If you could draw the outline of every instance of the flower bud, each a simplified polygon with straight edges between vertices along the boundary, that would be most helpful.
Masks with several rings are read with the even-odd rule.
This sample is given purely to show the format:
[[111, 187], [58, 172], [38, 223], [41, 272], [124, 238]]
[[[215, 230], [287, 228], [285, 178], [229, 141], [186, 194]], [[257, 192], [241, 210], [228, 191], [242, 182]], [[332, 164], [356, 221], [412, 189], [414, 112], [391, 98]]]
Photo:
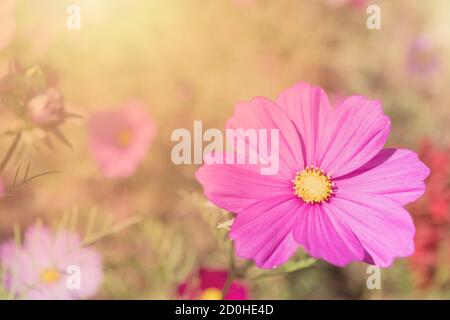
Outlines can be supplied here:
[[63, 98], [60, 92], [53, 88], [49, 88], [43, 93], [36, 96], [29, 101], [26, 107], [27, 116], [33, 124], [44, 128], [57, 126], [63, 122], [65, 118], [65, 114]]

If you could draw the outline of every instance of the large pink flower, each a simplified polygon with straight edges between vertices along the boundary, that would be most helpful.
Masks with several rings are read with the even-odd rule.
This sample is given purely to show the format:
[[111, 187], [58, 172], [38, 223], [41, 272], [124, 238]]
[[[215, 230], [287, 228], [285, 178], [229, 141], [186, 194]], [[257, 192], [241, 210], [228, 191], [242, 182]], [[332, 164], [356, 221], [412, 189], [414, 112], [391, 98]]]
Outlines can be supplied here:
[[260, 175], [260, 165], [236, 164], [212, 164], [202, 166], [197, 173], [197, 178], [203, 186], [206, 197], [215, 204], [237, 215], [229, 236], [235, 241], [236, 253], [240, 257], [254, 260], [260, 268], [273, 268], [287, 261], [301, 245], [313, 256], [342, 267], [352, 261], [362, 261], [384, 267], [391, 265], [395, 257], [410, 256], [414, 251], [414, 226], [410, 215], [402, 206], [419, 198], [425, 190], [423, 180], [429, 175], [429, 170], [418, 158], [414, 152], [404, 149], [382, 149], [390, 132], [390, 120], [383, 112], [379, 102], [360, 96], [351, 96], [332, 108], [324, 91], [320, 88], [301, 83], [282, 93], [276, 103], [262, 97], [255, 97], [250, 103], [238, 103], [234, 116], [227, 122], [227, 128], [242, 129], [254, 128], [279, 129], [279, 170], [275, 176]]
[[110, 178], [131, 176], [136, 170], [141, 162], [145, 157], [155, 134], [155, 124], [145, 111], [144, 106], [139, 103], [133, 102], [125, 105], [117, 111], [107, 111], [98, 113], [93, 116], [89, 122], [90, 140], [90, 145], [92, 153], [99, 164], [102, 171], [105, 176]]
[[42, 225], [35, 225], [26, 230], [23, 246], [19, 246], [12, 240], [0, 245], [0, 262], [2, 268], [5, 272], [4, 283], [6, 290], [16, 297], [26, 299], [83, 299], [93, 297], [98, 291], [103, 277], [101, 256], [92, 249], [82, 247], [78, 235], [66, 231], [52, 232]]

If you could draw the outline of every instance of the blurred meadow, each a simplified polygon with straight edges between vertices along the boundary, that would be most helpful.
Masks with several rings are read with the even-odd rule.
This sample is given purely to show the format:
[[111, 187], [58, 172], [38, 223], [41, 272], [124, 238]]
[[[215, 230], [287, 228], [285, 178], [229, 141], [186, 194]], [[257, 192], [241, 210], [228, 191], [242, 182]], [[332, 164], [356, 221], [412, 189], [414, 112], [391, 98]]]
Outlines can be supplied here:
[[[432, 174], [428, 181], [435, 184], [419, 202], [409, 206], [418, 230], [427, 229], [416, 238], [416, 255], [412, 258], [398, 259], [392, 268], [382, 269], [382, 290], [368, 290], [366, 265], [357, 262], [340, 269], [320, 260], [306, 269], [258, 279], [259, 270], [252, 270], [257, 280], [241, 279], [251, 299], [371, 299], [450, 298], [450, 137], [447, 130], [450, 120], [450, 66], [447, 59], [450, 55], [450, 2], [446, 0], [347, 1], [315, 0], [209, 0], [39, 0], [0, 0], [0, 78], [12, 73], [43, 77], [44, 87], [56, 89], [63, 97], [65, 110], [73, 115], [58, 123], [58, 134], [43, 126], [31, 126], [6, 102], [12, 88], [0, 85], [0, 160], [6, 155], [18, 131], [22, 131], [17, 148], [0, 175], [6, 190], [0, 200], [0, 238], [2, 242], [17, 236], [38, 220], [49, 226], [63, 226], [85, 236], [86, 242], [101, 255], [103, 262], [103, 280], [93, 299], [175, 299], [179, 297], [178, 286], [199, 269], [228, 270], [230, 244], [225, 231], [230, 215], [208, 203], [194, 174], [199, 165], [175, 165], [170, 157], [174, 142], [169, 138], [176, 128], [193, 129], [194, 120], [202, 120], [204, 128], [223, 128], [233, 113], [235, 104], [259, 95], [275, 99], [280, 92], [301, 80], [324, 88], [332, 102], [354, 93], [382, 101], [384, 112], [391, 117], [392, 125], [388, 146], [408, 148], [416, 151], [431, 168]], [[145, 154], [133, 174], [126, 177], [109, 177], [102, 172], [89, 145], [89, 123], [94, 115], [119, 109], [131, 101], [138, 101], [154, 125], [154, 135]], [[382, 30], [368, 30], [366, 8], [371, 4], [381, 6]], [[81, 29], [72, 31], [66, 27], [69, 4], [81, 7]], [[23, 178], [41, 174], [45, 175], [21, 182]]]

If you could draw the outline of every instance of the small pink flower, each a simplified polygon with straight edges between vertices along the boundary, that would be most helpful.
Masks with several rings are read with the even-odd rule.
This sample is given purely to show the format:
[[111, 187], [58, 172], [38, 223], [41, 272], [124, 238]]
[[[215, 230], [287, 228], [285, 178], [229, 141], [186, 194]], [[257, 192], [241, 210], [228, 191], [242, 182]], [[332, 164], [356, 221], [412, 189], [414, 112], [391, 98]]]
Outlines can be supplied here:
[[[282, 93], [276, 103], [264, 97], [255, 97], [251, 102], [237, 104], [234, 116], [227, 122], [227, 129], [279, 129], [279, 171], [274, 175], [260, 175], [261, 165], [245, 164], [206, 164], [199, 169], [196, 175], [208, 199], [218, 206], [236, 214], [236, 218], [229, 235], [235, 242], [236, 253], [240, 258], [253, 259], [260, 268], [272, 268], [285, 263], [302, 245], [313, 258], [320, 258], [338, 266], [343, 266], [353, 261], [362, 261], [382, 267], [390, 266], [395, 258], [409, 256], [414, 252], [414, 238], [415, 229], [411, 217], [403, 206], [419, 198], [425, 191], [424, 180], [430, 172], [414, 152], [404, 149], [383, 149], [390, 130], [390, 120], [383, 112], [379, 101], [370, 100], [362, 96], [350, 96], [332, 108], [323, 89], [300, 83]], [[236, 150], [240, 153], [249, 152], [248, 140], [243, 140], [247, 145], [246, 150]]]
[[433, 75], [439, 70], [440, 64], [439, 54], [435, 45], [431, 38], [425, 34], [421, 34], [413, 39], [411, 43], [409, 48], [407, 60], [409, 72], [412, 74], [423, 77], [428, 77]]
[[23, 246], [19, 246], [12, 240], [5, 243], [0, 247], [0, 262], [5, 271], [4, 285], [7, 290], [17, 298], [44, 300], [51, 299], [83, 299], [90, 298], [96, 295], [100, 287], [103, 277], [101, 256], [92, 249], [82, 247], [81, 242], [78, 235], [66, 231], [52, 232], [42, 225], [34, 225], [26, 230]]
[[49, 88], [43, 93], [38, 95], [33, 98], [27, 103], [26, 110], [27, 115], [31, 122], [36, 125], [44, 128], [57, 126], [64, 122], [66, 115], [64, 108], [64, 102], [61, 93], [57, 90], [53, 88]]
[[142, 104], [134, 102], [124, 105], [120, 110], [114, 111], [107, 111], [98, 113], [93, 116], [89, 123], [90, 148], [104, 175], [109, 178], [122, 177], [129, 177], [136, 171], [139, 165], [146, 155], [149, 147], [155, 135], [155, 126], [153, 121], [146, 113]]
[[[189, 277], [185, 283], [181, 284], [178, 288], [178, 294], [180, 298], [186, 298], [192, 300], [222, 300], [222, 288], [223, 290], [229, 272], [218, 270], [204, 269], [200, 269], [196, 275]], [[248, 290], [246, 286], [238, 281], [234, 281], [231, 285], [226, 295], [224, 300], [248, 300]]]

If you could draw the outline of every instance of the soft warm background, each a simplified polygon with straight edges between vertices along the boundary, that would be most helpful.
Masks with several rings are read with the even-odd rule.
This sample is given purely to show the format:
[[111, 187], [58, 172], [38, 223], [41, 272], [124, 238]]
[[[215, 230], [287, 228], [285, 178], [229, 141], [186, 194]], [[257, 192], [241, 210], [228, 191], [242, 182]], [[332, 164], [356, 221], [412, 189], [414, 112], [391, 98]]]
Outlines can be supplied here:
[[[237, 101], [248, 100], [257, 95], [276, 98], [279, 92], [301, 80], [323, 87], [333, 99], [356, 93], [382, 100], [385, 111], [393, 120], [389, 146], [404, 146], [418, 151], [425, 138], [439, 148], [449, 147], [450, 95], [450, 67], [447, 59], [450, 53], [450, 3], [446, 0], [423, 0], [367, 1], [382, 6], [382, 30], [367, 30], [365, 7], [350, 5], [332, 6], [329, 1], [309, 0], [233, 0], [39, 0], [19, 0], [11, 18], [4, 9], [13, 0], [0, 0], [0, 75], [6, 74], [8, 61], [14, 59], [24, 66], [40, 65], [64, 94], [67, 109], [88, 118], [92, 112], [115, 107], [128, 100], [141, 100], [158, 125], [158, 133], [145, 161], [132, 178], [113, 180], [102, 177], [87, 148], [86, 124], [84, 120], [69, 120], [62, 129], [74, 147], [72, 151], [60, 143], [50, 150], [32, 134], [24, 140], [20, 152], [4, 173], [6, 177], [14, 175], [15, 166], [30, 162], [32, 172], [59, 170], [60, 174], [43, 177], [0, 201], [0, 239], [11, 237], [14, 222], [23, 227], [39, 218], [51, 224], [57, 222], [69, 211], [79, 211], [79, 225], [95, 210], [104, 218], [112, 216], [121, 221], [138, 214], [143, 222], [93, 244], [104, 255], [106, 279], [98, 298], [172, 298], [177, 283], [198, 266], [227, 267], [226, 257], [215, 239], [215, 218], [226, 220], [219, 211], [206, 205], [194, 176], [196, 165], [176, 166], [170, 160], [171, 132], [178, 127], [192, 130], [193, 120], [202, 120], [205, 127], [223, 128]], [[304, 271], [252, 284], [252, 297], [288, 299], [323, 298], [450, 298], [450, 248], [442, 245], [435, 277], [424, 285], [407, 259], [397, 262], [394, 267], [382, 272], [382, 290], [367, 290], [366, 285], [366, 266], [357, 264], [341, 269], [322, 263]], [[418, 63], [436, 60], [437, 67], [430, 75], [413, 72], [408, 61], [413, 43], [418, 36], [426, 36], [434, 46]], [[71, 31], [66, 28], [66, 9], [69, 4], [79, 4], [82, 10], [80, 31]], [[8, 110], [0, 109], [0, 130], [5, 131], [13, 124]], [[0, 153], [5, 151], [12, 138], [6, 136], [0, 139]]]

